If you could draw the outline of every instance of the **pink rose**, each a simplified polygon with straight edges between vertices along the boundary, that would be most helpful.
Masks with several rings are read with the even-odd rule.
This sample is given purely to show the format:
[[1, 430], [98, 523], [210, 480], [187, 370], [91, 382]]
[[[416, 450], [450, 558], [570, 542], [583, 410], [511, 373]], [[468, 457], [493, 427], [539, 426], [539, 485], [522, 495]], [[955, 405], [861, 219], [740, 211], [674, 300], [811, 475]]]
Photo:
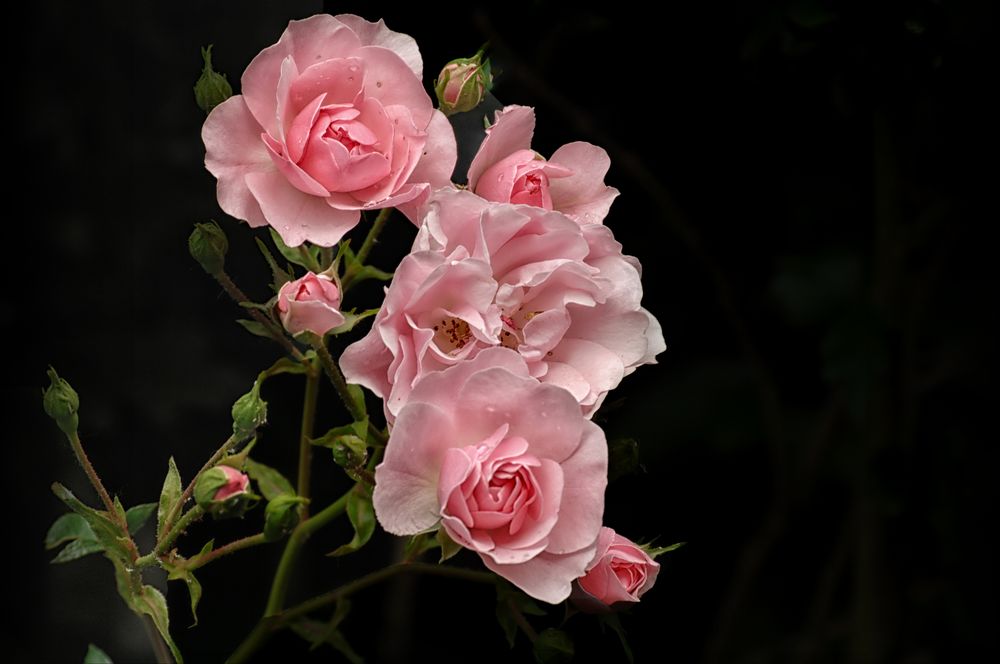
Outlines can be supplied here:
[[612, 528], [602, 527], [598, 538], [596, 555], [587, 567], [586, 573], [578, 581], [578, 585], [585, 593], [576, 603], [584, 609], [604, 610], [619, 602], [638, 602], [644, 593], [654, 585], [660, 566], [645, 551], [630, 540], [618, 534]]
[[582, 416], [575, 400], [565, 390], [532, 379], [524, 360], [509, 349], [486, 349], [475, 358], [420, 380], [395, 423], [382, 463], [376, 468], [374, 498], [375, 514], [385, 530], [395, 535], [412, 535], [441, 526], [454, 541], [478, 553], [487, 567], [536, 598], [553, 604], [564, 600], [594, 554], [603, 511], [607, 469], [607, 448], [602, 430]]
[[457, 155], [454, 134], [445, 116], [435, 109], [421, 82], [422, 60], [413, 38], [387, 29], [383, 22], [371, 23], [352, 15], [319, 15], [290, 23], [279, 41], [256, 56], [242, 76], [242, 92], [217, 106], [207, 118], [201, 134], [206, 147], [206, 167], [218, 180], [217, 196], [223, 211], [256, 227], [270, 224], [291, 247], [307, 241], [330, 247], [358, 223], [361, 210], [400, 206], [406, 213], [429, 188], [448, 185]]
[[579, 225], [562, 214], [533, 207], [490, 203], [469, 192], [444, 189], [434, 193], [412, 251], [400, 264], [369, 334], [346, 349], [340, 363], [349, 381], [365, 386], [384, 399], [387, 417], [391, 421], [405, 403], [414, 384], [426, 375], [473, 358], [485, 349], [501, 345], [516, 350], [526, 362], [532, 376], [570, 391], [589, 417], [600, 405], [608, 392], [640, 365], [652, 362], [665, 347], [660, 325], [641, 305], [642, 289], [639, 264], [634, 258], [623, 255], [609, 228], [599, 224]]
[[330, 330], [344, 323], [345, 319], [339, 310], [340, 293], [337, 287], [329, 277], [310, 272], [299, 279], [285, 283], [278, 292], [277, 305], [281, 321], [286, 330], [293, 335], [308, 331], [322, 337]]
[[226, 483], [218, 489], [212, 499], [218, 502], [224, 501], [236, 495], [248, 492], [249, 486], [249, 477], [238, 470], [229, 466], [220, 465], [215, 467], [221, 471], [225, 477]]
[[495, 122], [487, 131], [487, 135], [474, 158], [468, 172], [468, 187], [478, 195], [490, 201], [524, 204], [562, 212], [579, 223], [602, 223], [619, 191], [603, 183], [610, 164], [607, 153], [601, 148], [585, 142], [576, 142], [561, 146], [548, 161], [530, 148], [535, 124], [534, 109], [513, 104], [497, 112]]

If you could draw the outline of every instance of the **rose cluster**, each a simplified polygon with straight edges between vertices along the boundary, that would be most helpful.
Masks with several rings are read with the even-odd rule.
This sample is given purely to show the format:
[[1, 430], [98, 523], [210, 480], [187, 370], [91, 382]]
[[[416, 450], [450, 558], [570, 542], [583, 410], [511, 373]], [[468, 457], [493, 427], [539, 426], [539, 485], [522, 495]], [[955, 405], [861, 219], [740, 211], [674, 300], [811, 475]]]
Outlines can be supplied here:
[[[535, 120], [533, 109], [511, 105], [497, 113], [467, 172], [467, 188], [452, 185], [457, 140], [442, 109], [461, 91], [463, 105], [489, 86], [452, 66], [441, 74], [442, 108], [436, 109], [422, 86], [422, 59], [413, 38], [356, 17], [322, 15], [291, 23], [279, 41], [256, 56], [242, 77], [242, 93], [216, 106], [205, 123], [206, 166], [218, 180], [218, 199], [223, 210], [253, 226], [270, 225], [288, 245], [334, 245], [358, 223], [361, 210], [397, 207], [419, 228], [410, 253], [400, 263], [369, 333], [346, 349], [340, 360], [346, 378], [381, 397], [392, 432], [375, 474], [374, 509], [384, 530], [400, 536], [442, 530], [456, 543], [477, 553], [486, 566], [534, 597], [552, 603], [583, 597], [580, 606], [635, 602], [655, 581], [658, 566], [645, 550], [602, 525], [609, 456], [603, 431], [589, 419], [621, 380], [665, 349], [661, 327], [642, 305], [641, 265], [624, 251], [604, 221], [619, 191], [603, 182], [611, 161], [603, 149], [585, 142], [569, 143], [546, 158], [531, 149]], [[310, 275], [283, 288], [276, 305], [289, 331], [322, 334], [341, 323], [338, 284], [325, 277]]]

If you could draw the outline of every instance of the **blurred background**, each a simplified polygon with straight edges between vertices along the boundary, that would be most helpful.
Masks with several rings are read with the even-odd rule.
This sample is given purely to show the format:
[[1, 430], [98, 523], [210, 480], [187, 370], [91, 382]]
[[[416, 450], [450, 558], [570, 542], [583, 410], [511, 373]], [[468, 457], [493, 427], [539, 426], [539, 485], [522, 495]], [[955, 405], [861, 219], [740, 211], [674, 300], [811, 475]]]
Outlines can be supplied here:
[[[667, 4], [652, 15], [621, 1], [597, 10], [545, 1], [394, 9], [366, 3], [211, 1], [195, 3], [23, 3], [8, 22], [8, 195], [6, 261], [13, 302], [0, 309], [6, 346], [5, 551], [8, 555], [4, 652], [11, 662], [79, 662], [91, 641], [120, 662], [151, 661], [146, 635], [114, 591], [111, 565], [97, 556], [57, 566], [42, 546], [45, 531], [64, 509], [48, 490], [54, 479], [94, 500], [57, 428], [43, 414], [39, 397], [50, 362], [82, 394], [81, 435], [107, 486], [128, 505], [156, 500], [170, 454], [188, 479], [229, 432], [229, 405], [281, 351], [232, 323], [241, 313], [188, 256], [186, 242], [193, 223], [216, 217], [231, 238], [230, 272], [253, 299], [266, 300], [268, 275], [248, 229], [219, 212], [199, 135], [203, 117], [190, 90], [202, 67], [198, 48], [214, 42], [215, 66], [235, 84], [255, 53], [276, 41], [288, 20], [323, 11], [357, 13], [417, 38], [428, 84], [442, 65], [491, 41], [498, 100], [537, 108], [536, 150], [546, 155], [573, 139], [599, 144], [612, 155], [607, 182], [622, 191], [605, 223], [644, 267], [645, 306], [660, 319], [669, 347], [656, 366], [643, 367], [612, 394], [598, 418], [610, 438], [638, 441], [638, 466], [608, 486], [606, 522], [631, 538], [688, 544], [665, 557], [657, 585], [623, 621], [638, 662], [940, 662], [985, 660], [998, 649], [996, 515], [997, 309], [995, 167], [996, 8], [986, 0], [853, 3], [799, 0]], [[403, 577], [358, 595], [343, 630], [367, 662], [531, 661], [524, 640], [511, 653], [495, 620], [492, 591], [444, 579]], [[189, 662], [221, 662], [258, 619], [281, 545], [243, 552], [198, 573], [205, 593], [194, 628], [183, 585], [168, 586], [173, 631]], [[290, 594], [300, 600], [388, 562], [393, 538], [381, 533], [359, 554], [333, 560], [322, 555], [350, 538], [349, 526], [337, 523], [311, 541]], [[302, 380], [280, 376], [264, 388], [272, 419], [254, 456], [293, 475]], [[581, 661], [622, 661], [616, 637], [580, 615], [566, 622]], [[219, 544], [259, 529], [260, 509], [243, 521], [195, 526], [181, 544], [190, 555], [212, 536]], [[260, 661], [326, 661], [339, 656], [284, 634], [261, 653]], [[396, 216], [372, 258], [387, 270], [403, 255], [416, 230]], [[313, 463], [318, 504], [333, 498], [349, 483], [325, 453]], [[345, 421], [333, 391], [323, 386], [319, 430]], [[558, 608], [535, 626], [556, 626], [564, 616]], [[455, 563], [478, 565], [466, 552]]]

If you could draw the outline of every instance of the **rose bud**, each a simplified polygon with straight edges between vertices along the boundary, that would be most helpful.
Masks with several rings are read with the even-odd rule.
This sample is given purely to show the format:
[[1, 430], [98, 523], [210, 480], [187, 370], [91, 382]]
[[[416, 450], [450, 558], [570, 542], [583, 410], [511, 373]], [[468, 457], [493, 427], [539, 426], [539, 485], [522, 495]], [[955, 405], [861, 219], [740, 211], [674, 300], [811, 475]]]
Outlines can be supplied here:
[[207, 114], [218, 105], [233, 95], [232, 88], [225, 75], [215, 71], [212, 65], [211, 55], [212, 45], [202, 49], [202, 55], [204, 62], [202, 73], [194, 87], [194, 92], [197, 105]]
[[446, 115], [469, 111], [476, 107], [482, 100], [484, 96], [492, 87], [492, 74], [489, 60], [482, 61], [483, 50], [471, 58], [461, 58], [451, 61], [444, 67], [435, 83], [435, 91], [439, 104], [439, 109]]
[[228, 247], [228, 241], [224, 232], [216, 222], [204, 224], [196, 224], [194, 230], [189, 238], [189, 251], [191, 255], [209, 275], [217, 275], [223, 270]]
[[261, 426], [266, 422], [267, 412], [267, 403], [260, 398], [259, 389], [259, 383], [255, 382], [251, 390], [236, 401], [232, 408], [233, 430], [236, 437], [240, 439], [248, 438], [253, 435], [257, 428]]
[[230, 466], [220, 465], [212, 468], [201, 475], [195, 485], [194, 496], [197, 504], [217, 519], [241, 516], [259, 498], [249, 491], [249, 476]]
[[321, 337], [334, 328], [343, 324], [346, 320], [339, 310], [340, 293], [336, 284], [327, 276], [310, 272], [301, 278], [284, 284], [278, 292], [277, 306], [282, 323], [286, 330], [294, 336], [305, 332], [309, 332]]
[[46, 413], [55, 420], [60, 429], [68, 436], [75, 434], [78, 425], [79, 398], [76, 391], [50, 367], [48, 373], [51, 383], [43, 394], [43, 406]]
[[597, 542], [597, 551], [585, 574], [578, 580], [571, 599], [581, 611], [596, 613], [606, 612], [640, 600], [641, 596], [654, 585], [660, 566], [646, 551], [628, 539], [618, 534], [612, 528], [602, 527]]
[[275, 541], [292, 531], [299, 524], [299, 505], [308, 503], [308, 499], [292, 495], [282, 494], [269, 501], [265, 509], [265, 523], [263, 531], [265, 538], [269, 541]]

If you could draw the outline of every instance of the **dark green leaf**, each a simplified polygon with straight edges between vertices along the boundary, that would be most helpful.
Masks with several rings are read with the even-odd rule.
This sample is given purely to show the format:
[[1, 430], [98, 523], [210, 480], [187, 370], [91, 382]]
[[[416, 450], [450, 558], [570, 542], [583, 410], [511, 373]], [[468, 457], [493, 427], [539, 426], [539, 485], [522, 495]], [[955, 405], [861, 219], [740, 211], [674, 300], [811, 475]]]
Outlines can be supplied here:
[[45, 536], [45, 549], [53, 549], [66, 542], [78, 539], [84, 539], [95, 540], [95, 535], [85, 519], [74, 511], [60, 516], [52, 525]]
[[361, 386], [354, 384], [348, 384], [347, 388], [360, 412], [362, 418], [368, 417], [367, 415], [364, 392]]
[[551, 664], [569, 662], [573, 659], [574, 653], [573, 642], [567, 633], [552, 628], [548, 628], [539, 634], [533, 645], [533, 650], [536, 662], [540, 664]]
[[609, 482], [632, 473], [639, 467], [639, 454], [638, 443], [632, 438], [621, 438], [609, 441]]
[[248, 458], [245, 467], [245, 471], [257, 484], [260, 491], [267, 500], [272, 500], [281, 495], [296, 495], [295, 490], [290, 482], [277, 470], [252, 459]]
[[53, 483], [52, 488], [53, 492], [71, 509], [85, 519], [93, 532], [95, 539], [110, 556], [114, 556], [123, 560], [128, 559], [130, 554], [128, 546], [129, 539], [118, 524], [105, 512], [92, 509], [81, 502], [67, 489], [59, 483]]
[[602, 625], [609, 627], [615, 632], [618, 637], [628, 664], [633, 664], [634, 660], [633, 654], [627, 639], [625, 631], [617, 613], [608, 613], [599, 615]]
[[266, 326], [259, 322], [254, 320], [240, 319], [235, 321], [252, 334], [262, 337], [269, 338], [273, 337]]
[[133, 535], [141, 529], [149, 519], [153, 513], [158, 507], [158, 503], [148, 503], [134, 506], [128, 509], [125, 514], [125, 518], [129, 529], [129, 533]]
[[338, 440], [345, 436], [351, 436], [359, 438], [363, 441], [367, 439], [367, 428], [368, 422], [367, 417], [360, 421], [333, 428], [328, 431], [319, 438], [311, 439], [311, 444], [324, 447], [333, 448], [338, 444]]
[[335, 556], [345, 555], [358, 550], [368, 542], [374, 532], [376, 521], [370, 491], [357, 488], [348, 495], [346, 510], [355, 532], [353, 539], [349, 543], [339, 547], [328, 555]]
[[111, 658], [102, 650], [93, 644], [89, 644], [89, 646], [83, 661], [83, 664], [113, 664]]
[[303, 244], [299, 247], [290, 247], [286, 245], [280, 235], [274, 228], [270, 228], [270, 233], [275, 246], [284, 258], [293, 263], [313, 272], [320, 272], [319, 259], [320, 248], [315, 246]]
[[[281, 374], [303, 374], [307, 373], [309, 369], [307, 365], [302, 362], [295, 361], [287, 357], [283, 357], [278, 360], [270, 367], [261, 372], [258, 377], [258, 383], [263, 383], [267, 378]], [[314, 354], [314, 351], [310, 351], [306, 355]]]
[[311, 643], [313, 648], [325, 643], [329, 645], [342, 654], [351, 664], [364, 664], [364, 660], [350, 646], [339, 630], [330, 630], [328, 625], [321, 622], [309, 619], [301, 619], [292, 623], [291, 627], [294, 632], [304, 639]]
[[183, 664], [183, 658], [178, 648], [171, 637], [169, 631], [169, 615], [166, 600], [160, 591], [154, 587], [145, 584], [137, 601], [140, 613], [150, 615], [158, 631], [170, 649], [176, 664]]
[[164, 529], [165, 521], [179, 499], [182, 493], [181, 478], [173, 457], [170, 457], [168, 464], [168, 471], [163, 484], [159, 500], [157, 511], [157, 540], [159, 541]]
[[366, 280], [373, 279], [383, 281], [389, 281], [394, 277], [393, 273], [383, 271], [370, 265], [366, 265], [354, 273], [350, 281], [351, 286]]
[[330, 330], [329, 334], [338, 335], [351, 331], [359, 322], [367, 318], [378, 314], [379, 308], [364, 310], [361, 314], [356, 314], [352, 311], [348, 312], [341, 312], [345, 318], [345, 322], [339, 326]]
[[274, 291], [278, 292], [282, 285], [292, 280], [292, 276], [280, 268], [264, 242], [259, 238], [255, 238], [258, 246], [272, 272], [273, 284]]
[[545, 615], [544, 611], [529, 597], [508, 583], [497, 583], [496, 590], [497, 601], [495, 614], [497, 620], [507, 639], [509, 645], [512, 649], [515, 643], [518, 627], [515, 617], [515, 612], [525, 615]]
[[422, 533], [417, 535], [412, 536], [405, 546], [404, 555], [404, 560], [415, 560], [424, 553], [439, 546], [438, 542], [435, 539], [430, 533]]
[[84, 538], [80, 538], [69, 543], [61, 550], [51, 562], [53, 564], [57, 564], [69, 562], [94, 553], [102, 552], [105, 548], [96, 539]]
[[[190, 605], [192, 616], [194, 621], [192, 627], [198, 625], [198, 620], [196, 610], [202, 594], [202, 589], [200, 583], [191, 571], [185, 567], [165, 564], [164, 565], [168, 572], [168, 580], [180, 580], [184, 581], [188, 589], [190, 600]], [[209, 548], [212, 543], [207, 544]]]

